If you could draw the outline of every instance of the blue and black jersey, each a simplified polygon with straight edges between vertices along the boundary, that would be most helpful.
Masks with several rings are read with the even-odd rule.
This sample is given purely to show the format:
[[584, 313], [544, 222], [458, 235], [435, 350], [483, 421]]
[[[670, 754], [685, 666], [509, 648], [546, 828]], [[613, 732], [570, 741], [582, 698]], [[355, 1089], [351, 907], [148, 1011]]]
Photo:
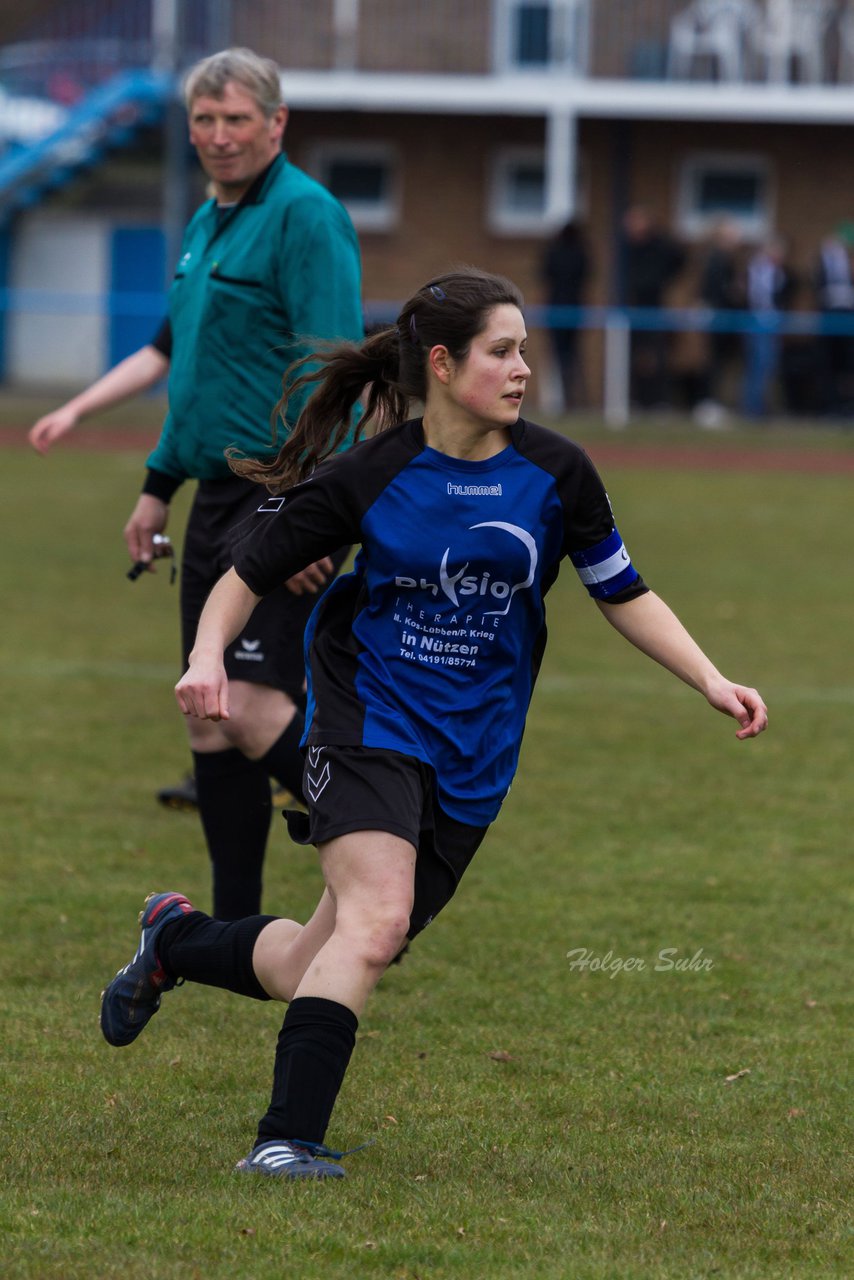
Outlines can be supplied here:
[[319, 467], [312, 477], [283, 496], [269, 497], [242, 529], [233, 554], [236, 572], [255, 594], [264, 595], [299, 570], [347, 542], [362, 546], [351, 573], [338, 578], [321, 597], [305, 632], [309, 695], [305, 744], [367, 746], [402, 751], [434, 767], [441, 807], [456, 820], [481, 827], [494, 820], [515, 773], [527, 710], [546, 642], [544, 597], [555, 580], [562, 557], [569, 556], [592, 596], [623, 602], [648, 590], [624, 550], [601, 479], [583, 450], [560, 435], [521, 420], [511, 429], [511, 444], [486, 461], [462, 461], [426, 447], [420, 420], [412, 420], [362, 443]]

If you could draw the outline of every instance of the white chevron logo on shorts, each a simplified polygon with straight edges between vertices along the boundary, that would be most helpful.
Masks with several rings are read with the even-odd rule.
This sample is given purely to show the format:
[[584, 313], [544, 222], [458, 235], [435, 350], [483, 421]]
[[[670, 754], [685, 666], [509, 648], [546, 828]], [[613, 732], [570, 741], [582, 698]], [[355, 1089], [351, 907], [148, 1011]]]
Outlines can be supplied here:
[[308, 752], [308, 768], [306, 772], [306, 784], [310, 799], [316, 801], [329, 782], [331, 777], [330, 765], [327, 760], [318, 774], [312, 774], [311, 769], [316, 770], [321, 762], [321, 755], [324, 749], [323, 747], [309, 747]]
[[326, 762], [323, 769], [319, 775], [315, 776], [308, 772], [306, 774], [306, 781], [310, 798], [316, 802], [320, 795], [328, 784], [331, 776], [329, 763]]
[[260, 639], [252, 641], [244, 638], [245, 639], [241, 639], [241, 645], [243, 649], [249, 652], [253, 652], [257, 651], [261, 643]]

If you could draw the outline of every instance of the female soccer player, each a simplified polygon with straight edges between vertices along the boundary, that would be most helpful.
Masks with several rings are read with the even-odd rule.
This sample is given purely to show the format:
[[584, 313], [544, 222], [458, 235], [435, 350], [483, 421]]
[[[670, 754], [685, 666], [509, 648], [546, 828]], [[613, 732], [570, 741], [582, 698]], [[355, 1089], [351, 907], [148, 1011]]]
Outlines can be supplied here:
[[[323, 1142], [366, 1000], [391, 960], [446, 905], [500, 807], [515, 771], [527, 709], [545, 643], [544, 597], [567, 556], [608, 621], [624, 636], [738, 722], [737, 738], [753, 738], [765, 728], [768, 714], [758, 692], [723, 678], [664, 603], [644, 585], [620, 538], [602, 482], [580, 447], [519, 417], [529, 371], [521, 295], [510, 281], [471, 269], [446, 274], [417, 291], [389, 330], [320, 354], [321, 366], [291, 385], [318, 384], [287, 443], [272, 462], [233, 459], [234, 469], [267, 485], [268, 493], [236, 541], [233, 566], [216, 585], [203, 612], [190, 665], [175, 691], [184, 714], [217, 721], [230, 714], [222, 651], [245, 624], [259, 599], [301, 568], [349, 542], [362, 546], [354, 570], [331, 585], [317, 605], [306, 634], [309, 691], [304, 772], [309, 815], [288, 815], [292, 836], [317, 846], [326, 888], [308, 923], [260, 915], [228, 924], [206, 917], [178, 893], [154, 895], [145, 904], [140, 949], [104, 992], [100, 1025], [110, 1044], [130, 1044], [179, 978], [220, 986], [252, 997], [290, 1002], [277, 1043], [272, 1098], [253, 1149], [237, 1168], [287, 1177], [344, 1175]], [[350, 408], [366, 384], [371, 385], [364, 420], [378, 424], [375, 435], [340, 454], [335, 451], [350, 426]], [[423, 402], [423, 417], [405, 420], [410, 400]]]

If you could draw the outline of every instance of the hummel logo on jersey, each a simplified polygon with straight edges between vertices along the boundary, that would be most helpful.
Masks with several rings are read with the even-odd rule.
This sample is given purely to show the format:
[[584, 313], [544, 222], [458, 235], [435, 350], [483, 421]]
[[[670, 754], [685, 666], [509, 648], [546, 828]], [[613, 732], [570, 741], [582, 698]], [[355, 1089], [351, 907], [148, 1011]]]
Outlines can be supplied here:
[[269, 496], [257, 509], [259, 513], [275, 513], [281, 510], [287, 499], [283, 496]]
[[328, 761], [321, 762], [321, 755], [324, 750], [324, 747], [310, 747], [308, 751], [308, 765], [305, 775], [306, 788], [312, 801], [316, 801], [328, 784], [331, 778], [330, 765]]
[[489, 485], [459, 484], [448, 481], [447, 488], [448, 496], [502, 496], [503, 492], [502, 485], [498, 483]]

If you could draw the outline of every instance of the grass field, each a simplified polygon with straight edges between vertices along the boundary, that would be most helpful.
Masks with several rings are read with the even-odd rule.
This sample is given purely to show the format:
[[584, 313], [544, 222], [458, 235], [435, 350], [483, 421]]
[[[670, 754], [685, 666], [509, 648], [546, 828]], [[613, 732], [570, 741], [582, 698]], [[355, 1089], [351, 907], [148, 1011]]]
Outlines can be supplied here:
[[[850, 1120], [852, 755], [854, 594], [850, 585], [852, 476], [611, 466], [605, 478], [634, 560], [728, 675], [760, 686], [771, 708], [771, 729], [757, 742], [737, 743], [733, 726], [612, 633], [569, 572], [549, 596], [550, 643], [512, 795], [452, 907], [383, 980], [368, 1010], [329, 1137], [341, 1147], [377, 1140], [348, 1159], [345, 1183], [308, 1185], [242, 1180], [232, 1173], [266, 1104], [279, 1008], [192, 986], [171, 993], [148, 1032], [128, 1050], [110, 1050], [97, 1032], [98, 991], [134, 948], [136, 915], [148, 890], [177, 887], [207, 906], [209, 875], [195, 818], [159, 810], [152, 793], [184, 772], [186, 754], [171, 694], [177, 663], [176, 593], [163, 573], [129, 584], [120, 530], [135, 497], [144, 452], [3, 452], [2, 599], [3, 870], [2, 987], [4, 1092], [0, 1272], [5, 1280], [254, 1280], [368, 1277], [565, 1280], [838, 1277], [853, 1275]], [[266, 908], [300, 917], [318, 894], [313, 853], [290, 846], [275, 828], [267, 873]], [[780, 435], [751, 436], [752, 448], [780, 449]]]

